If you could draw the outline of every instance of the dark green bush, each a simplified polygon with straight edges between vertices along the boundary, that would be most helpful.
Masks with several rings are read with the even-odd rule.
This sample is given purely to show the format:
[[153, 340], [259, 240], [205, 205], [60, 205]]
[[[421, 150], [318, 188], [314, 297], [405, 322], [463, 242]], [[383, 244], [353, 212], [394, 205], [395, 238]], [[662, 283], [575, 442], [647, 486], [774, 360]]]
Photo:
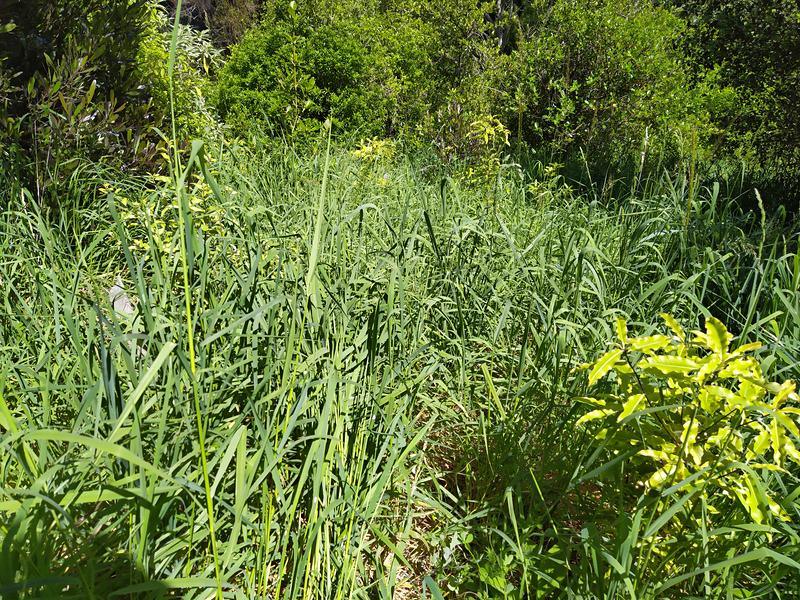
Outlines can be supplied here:
[[718, 122], [724, 134], [719, 136], [718, 145], [723, 155], [746, 164], [755, 183], [772, 187], [776, 193], [788, 191], [800, 196], [800, 61], [800, 7], [795, 0], [729, 0], [722, 2], [711, 0], [665, 0], [667, 4], [678, 7], [689, 25], [686, 31], [685, 48], [701, 68], [717, 68], [723, 84], [734, 87], [740, 101]]
[[0, 37], [0, 55], [4, 60], [6, 77], [13, 89], [3, 107], [4, 131], [13, 148], [4, 158], [15, 161], [20, 173], [35, 171], [35, 181], [28, 181], [29, 187], [42, 189], [68, 171], [67, 165], [79, 154], [94, 156], [111, 151], [118, 141], [113, 134], [117, 128], [110, 125], [120, 121], [123, 101], [140, 102], [135, 74], [137, 51], [144, 36], [150, 9], [146, 0], [80, 1], [11, 0], [0, 7], [0, 22], [13, 23], [14, 28]]
[[378, 14], [318, 22], [307, 12], [299, 12], [292, 7], [282, 15], [274, 13], [246, 35], [234, 49], [217, 82], [216, 103], [221, 113], [238, 133], [246, 133], [254, 122], [265, 120], [277, 133], [298, 139], [317, 129], [325, 119], [330, 118], [338, 131], [361, 137], [396, 135], [414, 128], [427, 112], [431, 79], [427, 36], [421, 23], [411, 18], [384, 18]]

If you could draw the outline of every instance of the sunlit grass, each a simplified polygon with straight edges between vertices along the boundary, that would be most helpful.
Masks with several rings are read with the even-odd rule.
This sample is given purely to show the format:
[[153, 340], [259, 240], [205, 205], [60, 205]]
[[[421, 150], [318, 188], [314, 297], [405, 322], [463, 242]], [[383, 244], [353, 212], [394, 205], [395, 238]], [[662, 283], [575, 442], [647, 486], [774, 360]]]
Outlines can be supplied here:
[[[290, 151], [231, 151], [169, 184], [117, 179], [78, 209], [64, 197], [63, 215], [42, 216], [13, 198], [0, 218], [0, 486], [0, 589], [5, 597], [214, 597], [218, 580], [225, 598], [414, 598], [426, 594], [504, 596], [487, 582], [496, 579], [531, 594], [545, 582], [564, 597], [630, 595], [614, 562], [628, 534], [616, 518], [633, 503], [618, 484], [587, 475], [600, 464], [587, 434], [573, 426], [578, 414], [572, 399], [584, 386], [572, 367], [595, 358], [613, 336], [609, 325], [618, 314], [644, 332], [656, 326], [659, 312], [671, 312], [688, 324], [714, 313], [746, 340], [756, 336], [768, 343], [763, 368], [782, 379], [799, 376], [800, 274], [795, 235], [773, 223], [762, 242], [759, 215], [743, 215], [716, 189], [698, 189], [686, 228], [687, 185], [682, 179], [648, 179], [632, 197], [602, 198], [590, 187], [567, 192], [560, 181], [532, 183], [510, 167], [489, 191], [425, 173], [417, 160], [367, 165], [343, 151], [302, 156]], [[797, 577], [765, 561], [762, 573], [746, 564], [714, 575], [714, 593], [723, 598], [729, 589], [777, 585], [768, 592], [790, 594]], [[156, 236], [143, 215], [138, 223], [118, 200], [123, 194], [145, 207], [175, 196], [186, 199], [181, 219]], [[204, 231], [202, 209], [191, 210], [192, 195], [206, 183], [222, 218], [212, 231]], [[135, 307], [132, 315], [113, 312], [107, 291], [119, 276]], [[630, 562], [622, 565], [645, 596], [663, 575]], [[685, 581], [676, 596], [705, 594], [709, 583], [701, 575]], [[796, 478], [787, 473], [786, 495], [795, 498]], [[491, 574], [498, 557], [508, 572]]]

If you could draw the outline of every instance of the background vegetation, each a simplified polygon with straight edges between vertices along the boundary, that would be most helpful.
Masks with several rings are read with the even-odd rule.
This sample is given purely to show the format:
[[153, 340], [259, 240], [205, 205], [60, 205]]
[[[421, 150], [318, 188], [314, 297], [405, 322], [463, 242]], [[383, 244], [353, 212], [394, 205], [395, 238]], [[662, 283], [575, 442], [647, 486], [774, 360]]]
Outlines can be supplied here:
[[569, 0], [397, 2], [208, 0], [174, 4], [140, 0], [12, 2], [0, 6], [0, 524], [0, 596], [11, 598], [715, 598], [798, 597], [800, 574], [800, 397], [800, 261], [797, 257], [797, 7], [790, 3]]

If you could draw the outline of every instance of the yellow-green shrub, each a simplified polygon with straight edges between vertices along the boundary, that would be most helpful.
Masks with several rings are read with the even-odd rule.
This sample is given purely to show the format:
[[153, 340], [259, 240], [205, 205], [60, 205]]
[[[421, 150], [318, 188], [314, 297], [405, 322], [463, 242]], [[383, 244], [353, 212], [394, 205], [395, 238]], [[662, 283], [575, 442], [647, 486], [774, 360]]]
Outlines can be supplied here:
[[617, 319], [617, 344], [593, 364], [587, 365], [590, 386], [609, 377], [611, 388], [580, 400], [595, 407], [578, 419], [578, 425], [600, 420], [602, 427], [595, 435], [616, 452], [636, 451], [634, 455], [640, 462], [642, 486], [654, 490], [677, 489], [700, 492], [707, 501], [709, 513], [714, 514], [716, 503], [735, 497], [755, 523], [788, 518], [765, 474], [783, 471], [789, 462], [800, 463], [800, 455], [794, 442], [800, 437], [797, 421], [799, 399], [794, 381], [772, 382], [764, 377], [759, 361], [752, 353], [762, 346], [756, 342], [731, 348], [733, 337], [718, 319], [706, 318], [705, 330], [686, 333], [671, 316], [662, 315], [670, 332], [643, 337], [628, 337], [626, 321]]

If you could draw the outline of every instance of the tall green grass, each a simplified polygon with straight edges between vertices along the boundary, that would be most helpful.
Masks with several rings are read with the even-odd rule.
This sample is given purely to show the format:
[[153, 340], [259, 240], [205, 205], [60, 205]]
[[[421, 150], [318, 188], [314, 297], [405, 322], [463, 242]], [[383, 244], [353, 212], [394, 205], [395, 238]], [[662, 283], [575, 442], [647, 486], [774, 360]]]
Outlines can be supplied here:
[[[624, 197], [612, 198], [591, 186], [566, 188], [561, 180], [532, 182], [510, 167], [490, 190], [475, 189], [413, 160], [369, 165], [337, 150], [301, 156], [290, 150], [228, 150], [211, 159], [199, 145], [171, 183], [119, 178], [109, 194], [86, 181], [80, 207], [65, 197], [63, 214], [43, 216], [12, 191], [0, 220], [0, 593], [5, 597], [377, 598], [435, 596], [533, 597], [537, 591], [563, 597], [652, 597], [664, 574], [636, 559], [630, 528], [615, 518], [637, 500], [592, 474], [602, 463], [586, 434], [572, 426], [577, 415], [571, 399], [583, 389], [572, 367], [595, 357], [612, 335], [608, 324], [619, 314], [643, 330], [655, 326], [658, 312], [672, 312], [689, 324], [715, 313], [743, 338], [768, 341], [764, 369], [785, 378], [798, 376], [800, 301], [796, 234], [777, 220], [739, 212], [718, 188], [694, 189], [682, 178], [652, 178]], [[676, 597], [731, 594], [739, 586], [789, 597], [797, 576], [766, 560], [760, 570], [749, 563], [691, 577], [671, 590]], [[114, 312], [106, 290], [120, 277], [135, 306], [131, 315]], [[223, 215], [210, 231], [193, 199], [204, 193]], [[771, 541], [797, 556], [794, 524]], [[158, 214], [180, 215], [159, 235], [153, 223]], [[764, 536], [754, 530], [744, 550], [764, 547]], [[797, 482], [787, 473], [786, 496], [796, 498]], [[131, 220], [131, 205], [156, 208]]]

